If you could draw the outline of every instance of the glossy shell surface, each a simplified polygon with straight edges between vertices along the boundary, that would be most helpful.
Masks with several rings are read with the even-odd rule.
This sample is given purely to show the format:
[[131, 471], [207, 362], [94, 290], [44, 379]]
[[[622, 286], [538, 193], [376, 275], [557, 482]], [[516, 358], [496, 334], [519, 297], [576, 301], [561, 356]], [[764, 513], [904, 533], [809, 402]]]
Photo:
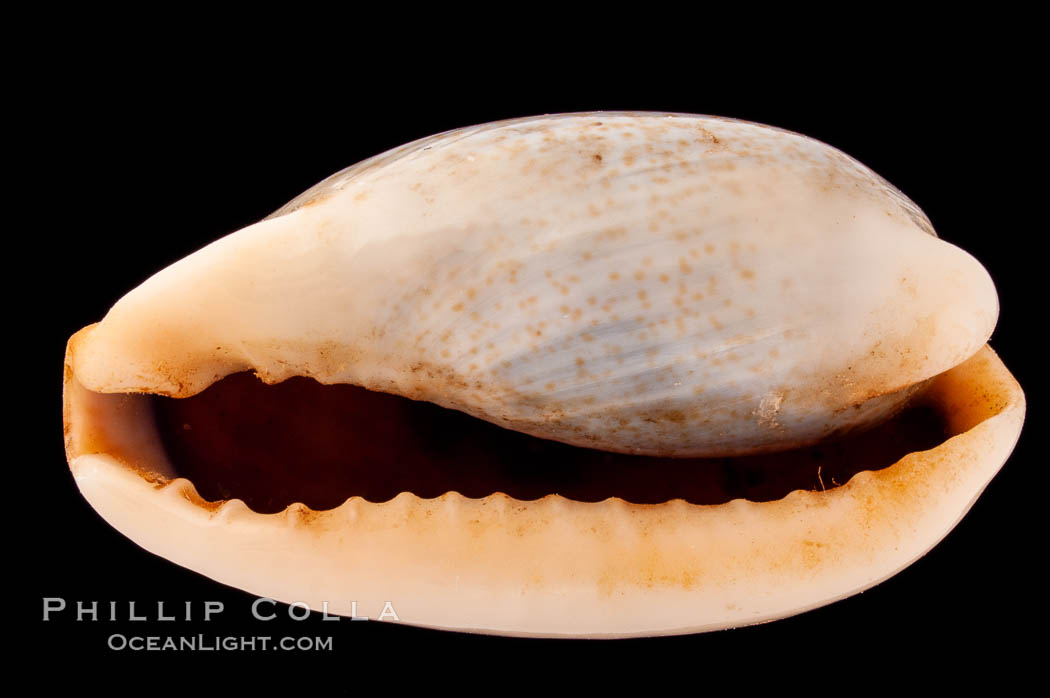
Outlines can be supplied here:
[[[994, 286], [979, 262], [936, 236], [918, 207], [871, 171], [835, 149], [797, 134], [733, 120], [685, 115], [597, 113], [536, 117], [468, 128], [424, 139], [350, 168], [321, 183], [265, 220], [220, 240], [155, 275], [70, 340], [66, 361], [65, 420], [69, 464], [83, 494], [107, 521], [150, 551], [249, 592], [320, 609], [325, 601], [355, 599], [371, 615], [393, 599], [402, 621], [434, 627], [518, 635], [624, 636], [695, 632], [784, 617], [856, 593], [895, 573], [928, 550], [958, 521], [1010, 453], [1024, 417], [1024, 396], [986, 342], [999, 311]], [[226, 375], [246, 369], [273, 383], [298, 375], [431, 401], [534, 436], [618, 452], [673, 456], [714, 456], [789, 449], [885, 418], [917, 395], [944, 415], [951, 433], [940, 445], [826, 491], [796, 491], [779, 501], [640, 505], [617, 499], [588, 503], [552, 496], [524, 502], [496, 492], [486, 498], [401, 496], [378, 504], [355, 498], [321, 513], [297, 504], [273, 516], [253, 512], [238, 500], [206, 502], [170, 468], [139, 393], [192, 396]]]

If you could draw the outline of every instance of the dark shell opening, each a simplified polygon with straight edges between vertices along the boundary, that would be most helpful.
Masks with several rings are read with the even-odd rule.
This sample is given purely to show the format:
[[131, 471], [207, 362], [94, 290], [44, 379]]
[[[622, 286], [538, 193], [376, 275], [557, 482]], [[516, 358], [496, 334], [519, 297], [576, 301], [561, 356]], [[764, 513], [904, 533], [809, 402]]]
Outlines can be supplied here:
[[918, 398], [889, 421], [871, 429], [804, 449], [737, 458], [663, 458], [602, 452], [535, 438], [438, 406], [347, 385], [322, 385], [309, 378], [296, 378], [268, 386], [248, 372], [227, 377], [191, 398], [149, 397], [162, 442], [176, 476], [191, 479], [201, 496], [210, 501], [239, 498], [259, 513], [275, 513], [298, 501], [315, 510], [332, 509], [355, 495], [374, 502], [388, 501], [404, 490], [429, 499], [453, 490], [473, 499], [499, 492], [527, 501], [554, 494], [585, 503], [618, 497], [630, 503], [650, 504], [679, 499], [695, 504], [721, 504], [736, 498], [758, 501], [778, 500], [794, 490], [829, 489], [846, 483], [857, 472], [888, 467], [908, 453], [933, 448], [948, 436], [944, 416]]

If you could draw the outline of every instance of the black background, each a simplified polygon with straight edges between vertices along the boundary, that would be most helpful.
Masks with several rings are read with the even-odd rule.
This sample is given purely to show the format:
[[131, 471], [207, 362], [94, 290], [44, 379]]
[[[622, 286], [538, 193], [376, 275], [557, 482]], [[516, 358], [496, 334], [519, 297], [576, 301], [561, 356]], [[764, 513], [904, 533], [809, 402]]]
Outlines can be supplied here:
[[[717, 676], [747, 683], [762, 674], [808, 683], [847, 667], [855, 677], [901, 672], [904, 666], [956, 672], [984, 667], [1010, 676], [1042, 609], [1034, 563], [1043, 556], [1032, 475], [1044, 464], [1032, 443], [1040, 437], [1031, 404], [1027, 429], [1010, 460], [959, 526], [929, 554], [890, 580], [849, 600], [771, 624], [703, 635], [624, 641], [544, 641], [471, 636], [376, 623], [257, 622], [249, 614], [252, 598], [145, 552], [104, 523], [78, 494], [64, 460], [61, 432], [61, 368], [65, 339], [79, 328], [100, 319], [116, 299], [152, 274], [205, 244], [267, 215], [316, 181], [358, 160], [431, 133], [487, 121], [550, 112], [621, 109], [717, 114], [767, 123], [815, 137], [847, 152], [889, 179], [926, 211], [941, 236], [969, 251], [988, 268], [1000, 292], [1001, 316], [991, 343], [1033, 399], [1043, 292], [1036, 292], [1034, 236], [1046, 228], [1033, 223], [1033, 195], [1026, 176], [1038, 140], [1026, 60], [1007, 52], [969, 47], [897, 64], [878, 56], [867, 66], [831, 55], [788, 63], [785, 53], [753, 54], [749, 63], [725, 56], [606, 60], [594, 54], [515, 61], [490, 51], [438, 63], [438, 53], [421, 53], [406, 66], [373, 54], [362, 69], [313, 70], [257, 64], [255, 52], [220, 65], [188, 67], [181, 59], [140, 64], [138, 52], [79, 53], [35, 86], [37, 123], [14, 137], [32, 151], [31, 222], [20, 227], [30, 247], [11, 272], [23, 279], [17, 304], [30, 310], [25, 391], [30, 400], [10, 427], [28, 477], [25, 516], [9, 521], [13, 539], [29, 544], [16, 574], [31, 587], [12, 602], [28, 626], [24, 651], [52, 656], [64, 670], [101, 679], [116, 662], [152, 667], [175, 663], [187, 673], [246, 666], [278, 671], [294, 665], [341, 675], [349, 683], [374, 673], [397, 682], [410, 674], [471, 676], [483, 667], [510, 666], [531, 672], [568, 664], [584, 675], [685, 673], [699, 682]], [[333, 635], [331, 653], [133, 653], [107, 650], [106, 639], [114, 632], [144, 634]], [[117, 601], [123, 618], [132, 599], [153, 618], [157, 600], [177, 609], [192, 600], [197, 618], [204, 600], [224, 601], [226, 611], [214, 622], [74, 622], [68, 611], [49, 623], [41, 621], [42, 599]]]

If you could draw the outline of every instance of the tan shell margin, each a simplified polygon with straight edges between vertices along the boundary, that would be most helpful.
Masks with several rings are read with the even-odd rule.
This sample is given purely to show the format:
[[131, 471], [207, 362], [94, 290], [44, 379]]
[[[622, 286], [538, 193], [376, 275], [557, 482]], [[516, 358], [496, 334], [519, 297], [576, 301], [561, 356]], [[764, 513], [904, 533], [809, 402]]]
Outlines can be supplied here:
[[553, 495], [534, 501], [520, 501], [499, 493], [473, 500], [452, 492], [431, 500], [404, 493], [385, 503], [372, 503], [355, 496], [334, 510], [315, 512], [298, 503], [273, 516], [254, 513], [239, 500], [205, 503], [187, 479], [156, 482], [105, 453], [85, 452], [80, 434], [91, 413], [83, 408], [86, 391], [71, 372], [76, 335], [67, 351], [64, 408], [67, 456], [79, 490], [108, 523], [149, 551], [223, 583], [287, 603], [303, 602], [315, 609], [344, 615], [355, 601], [358, 615], [376, 617], [391, 608], [404, 623], [462, 631], [527, 636], [620, 637], [690, 633], [770, 621], [836, 601], [879, 583], [923, 555], [955, 526], [1008, 457], [1019, 435], [1025, 412], [1024, 393], [988, 345], [965, 363], [935, 378], [927, 397], [948, 417], [954, 436], [930, 451], [912, 453], [886, 469], [858, 474], [847, 484], [824, 492], [796, 491], [779, 501], [760, 503], [738, 500], [716, 506], [692, 505], [679, 500], [659, 505], [635, 505], [616, 499], [584, 504]]

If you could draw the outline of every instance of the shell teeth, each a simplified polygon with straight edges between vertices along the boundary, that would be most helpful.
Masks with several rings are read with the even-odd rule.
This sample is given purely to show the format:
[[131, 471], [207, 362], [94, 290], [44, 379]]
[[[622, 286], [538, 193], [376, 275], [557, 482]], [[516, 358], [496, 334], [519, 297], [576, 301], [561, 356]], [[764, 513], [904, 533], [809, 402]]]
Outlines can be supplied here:
[[[474, 500], [453, 492], [430, 500], [406, 493], [379, 505], [353, 497], [335, 510], [317, 513], [298, 505], [272, 516], [251, 512], [238, 500], [203, 508], [191, 483], [178, 479], [159, 489], [107, 456], [83, 455], [73, 464], [82, 493], [108, 520], [149, 550], [240, 588], [286, 602], [301, 601], [316, 609], [354, 599], [361, 613], [375, 614], [391, 599], [401, 619], [414, 624], [502, 634], [620, 636], [693, 632], [769, 620], [834, 600], [868, 587], [914, 560], [951, 528], [1003, 462], [1017, 436], [1024, 413], [1024, 396], [989, 348], [936, 381], [930, 395], [972, 428], [930, 451], [913, 453], [887, 469], [857, 475], [849, 484], [822, 492], [796, 491], [775, 502], [734, 501], [718, 506], [696, 506], [679, 500], [661, 505], [629, 504], [615, 498], [588, 505], [553, 495], [534, 501], [519, 501], [501, 494]], [[977, 384], [987, 397], [978, 402], [957, 387]]]

